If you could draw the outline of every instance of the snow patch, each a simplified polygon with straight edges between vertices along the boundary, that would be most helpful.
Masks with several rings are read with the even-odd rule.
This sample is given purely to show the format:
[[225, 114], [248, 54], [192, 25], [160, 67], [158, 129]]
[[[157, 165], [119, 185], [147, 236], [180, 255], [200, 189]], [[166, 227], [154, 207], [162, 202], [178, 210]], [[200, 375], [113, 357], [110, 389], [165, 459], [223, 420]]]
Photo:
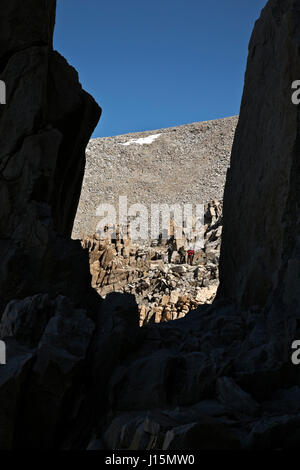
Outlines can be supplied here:
[[131, 139], [131, 140], [125, 143], [121, 143], [121, 145], [126, 146], [133, 145], [131, 144], [146, 145], [144, 144], [148, 145], [152, 143], [158, 138], [161, 136], [161, 133], [157, 134], [151, 135], [150, 136], [142, 138], [135, 139]]

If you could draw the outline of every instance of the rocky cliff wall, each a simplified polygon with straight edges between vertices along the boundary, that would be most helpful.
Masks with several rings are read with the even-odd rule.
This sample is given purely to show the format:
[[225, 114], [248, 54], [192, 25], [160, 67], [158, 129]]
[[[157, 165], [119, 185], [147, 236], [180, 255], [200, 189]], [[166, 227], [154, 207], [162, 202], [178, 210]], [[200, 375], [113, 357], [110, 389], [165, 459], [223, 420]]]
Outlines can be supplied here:
[[81, 253], [80, 245], [69, 240], [80, 194], [85, 164], [85, 147], [100, 115], [100, 109], [89, 95], [82, 90], [76, 71], [52, 47], [56, 2], [51, 0], [44, 1], [34, 0], [27, 2], [12, 0], [2, 8], [0, 23], [1, 38], [0, 57], [0, 78], [7, 84], [7, 104], [0, 107], [1, 182], [0, 187], [0, 312], [9, 300], [43, 292], [64, 293], [78, 301], [86, 294], [89, 288], [89, 277], [81, 266], [88, 266], [88, 262]]
[[300, 35], [300, 3], [296, 1], [282, 1], [270, 0], [255, 26], [249, 46], [249, 55], [240, 118], [234, 141], [230, 167], [227, 177], [224, 201], [224, 227], [220, 269], [220, 297], [234, 300], [240, 305], [246, 307], [253, 305], [270, 308], [276, 301], [282, 312], [292, 311], [299, 314], [300, 301], [299, 294], [300, 285], [299, 270], [299, 226], [300, 174], [299, 170], [300, 134], [300, 108], [292, 103], [292, 83], [300, 77], [299, 39]]
[[56, 2], [52, 0], [13, 0], [1, 3], [0, 30], [0, 79], [6, 83], [6, 104], [0, 107], [0, 334], [1, 340], [5, 341], [7, 364], [0, 367], [0, 448], [50, 448], [57, 445], [69, 404], [83, 385], [83, 362], [95, 326], [90, 318], [97, 315], [99, 302], [91, 288], [88, 255], [83, 252], [79, 242], [71, 241], [70, 236], [80, 194], [85, 164], [85, 147], [100, 116], [100, 109], [93, 99], [81, 89], [77, 73], [52, 47]]

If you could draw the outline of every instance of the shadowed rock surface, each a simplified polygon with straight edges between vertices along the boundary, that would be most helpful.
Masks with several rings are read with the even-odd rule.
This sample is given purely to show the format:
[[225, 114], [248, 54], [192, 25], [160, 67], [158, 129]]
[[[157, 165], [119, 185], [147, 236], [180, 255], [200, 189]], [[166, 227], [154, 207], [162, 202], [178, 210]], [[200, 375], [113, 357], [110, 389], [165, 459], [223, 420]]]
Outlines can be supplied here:
[[241, 306], [257, 305], [261, 307], [274, 305], [275, 299], [280, 308], [287, 312], [299, 312], [299, 219], [300, 175], [299, 156], [300, 146], [299, 107], [292, 104], [292, 82], [299, 77], [299, 35], [300, 31], [299, 16], [300, 1], [273, 1], [269, 2], [255, 28], [249, 46], [249, 56], [239, 122], [233, 146], [230, 169], [226, 181], [224, 205], [224, 223], [223, 246], [220, 272], [221, 282], [220, 296], [233, 299]]
[[[1, 77], [11, 86], [7, 108], [1, 108], [0, 124], [1, 136], [1, 255], [0, 290], [4, 311], [0, 323], [0, 336], [8, 344], [8, 364], [0, 368], [0, 448], [75, 449], [281, 449], [298, 448], [300, 429], [300, 374], [291, 362], [291, 341], [300, 336], [299, 321], [299, 144], [299, 110], [291, 104], [291, 82], [299, 77], [300, 0], [270, 0], [255, 27], [251, 41], [243, 101], [225, 194], [224, 243], [221, 252], [221, 284], [217, 299], [212, 306], [205, 305], [179, 320], [138, 328], [138, 308], [132, 295], [112, 293], [99, 306], [92, 302], [87, 255], [81, 255], [79, 243], [68, 240], [78, 200], [84, 161], [84, 147], [100, 112], [79, 86], [75, 72], [50, 47], [55, 2], [36, 2], [12, 2], [7, 8], [7, 15], [26, 18], [23, 29], [17, 30], [18, 41], [7, 40]], [[28, 27], [32, 34], [32, 43], [28, 42]]]
[[52, 39], [55, 16], [55, 1], [37, 1], [24, 2], [15, 0], [3, 7], [1, 17], [1, 78], [7, 84], [7, 104], [0, 109], [1, 186], [0, 191], [0, 249], [1, 257], [0, 280], [0, 312], [9, 300], [43, 292], [61, 293], [68, 295], [78, 301], [86, 295], [89, 289], [89, 277], [86, 271], [87, 261], [81, 253], [80, 245], [69, 240], [80, 194], [85, 163], [85, 147], [100, 115], [100, 109], [89, 95], [82, 91], [76, 71], [52, 48]]
[[0, 24], [0, 77], [7, 85], [7, 104], [0, 107], [0, 170], [1, 174], [0, 191], [0, 300], [1, 338], [5, 338], [7, 346], [7, 365], [0, 368], [0, 448], [23, 447], [45, 448], [54, 445], [62, 412], [61, 407], [79, 372], [81, 363], [85, 356], [94, 326], [88, 316], [96, 315], [99, 302], [91, 288], [88, 258], [78, 242], [71, 241], [70, 236], [80, 194], [85, 164], [85, 148], [92, 132], [100, 117], [100, 109], [93, 99], [81, 89], [77, 73], [52, 47], [56, 1], [14, 0], [2, 5]]

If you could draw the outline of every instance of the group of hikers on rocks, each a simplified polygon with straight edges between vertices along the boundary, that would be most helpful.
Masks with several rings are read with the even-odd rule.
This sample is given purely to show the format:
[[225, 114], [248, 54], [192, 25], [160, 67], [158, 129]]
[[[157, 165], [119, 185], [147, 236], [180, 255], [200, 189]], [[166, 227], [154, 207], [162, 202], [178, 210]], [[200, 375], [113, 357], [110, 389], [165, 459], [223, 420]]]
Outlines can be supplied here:
[[[191, 247], [190, 247], [186, 250], [184, 246], [181, 246], [178, 251], [178, 252], [180, 259], [180, 263], [182, 264], [186, 264], [193, 265], [194, 256], [195, 254], [195, 250]], [[175, 250], [173, 241], [171, 239], [168, 244], [168, 248], [167, 252], [168, 254], [168, 263], [170, 264], [172, 261], [172, 257]]]
[[[177, 252], [179, 256], [179, 264], [188, 264], [192, 266], [193, 264], [195, 253], [195, 247], [193, 243], [186, 240], [185, 241], [188, 245], [187, 250], [183, 244], [179, 249], [176, 246], [176, 241], [173, 234], [168, 240], [166, 244], [168, 248], [167, 249], [167, 257], [164, 259], [170, 264], [172, 263], [173, 253]], [[125, 227], [115, 226], [116, 225], [110, 226], [108, 225], [104, 227], [103, 231], [97, 231], [97, 237], [101, 239], [108, 239], [117, 241], [123, 243], [123, 234], [130, 239], [130, 224]], [[160, 246], [162, 243], [162, 233], [159, 238], [158, 243]]]

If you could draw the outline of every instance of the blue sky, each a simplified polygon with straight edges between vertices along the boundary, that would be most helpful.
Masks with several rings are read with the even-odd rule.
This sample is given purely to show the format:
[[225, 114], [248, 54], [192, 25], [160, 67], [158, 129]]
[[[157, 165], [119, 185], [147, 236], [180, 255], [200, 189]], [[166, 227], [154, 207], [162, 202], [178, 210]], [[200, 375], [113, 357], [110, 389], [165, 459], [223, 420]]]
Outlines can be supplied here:
[[239, 113], [249, 39], [255, 22], [267, 0], [111, 0], [107, 1], [93, 0], [57, 0], [58, 5], [54, 46], [78, 71], [82, 85], [97, 101], [103, 109], [103, 115], [93, 137], [108, 136], [173, 126], [193, 122], [221, 118]]

